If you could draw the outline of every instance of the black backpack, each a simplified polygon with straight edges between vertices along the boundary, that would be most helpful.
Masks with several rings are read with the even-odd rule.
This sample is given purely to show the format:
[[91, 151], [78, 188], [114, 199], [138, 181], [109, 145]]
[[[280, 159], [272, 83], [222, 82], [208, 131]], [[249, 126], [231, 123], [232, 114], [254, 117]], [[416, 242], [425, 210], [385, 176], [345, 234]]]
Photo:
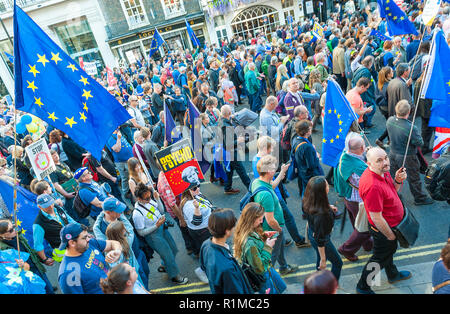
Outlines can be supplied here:
[[[79, 195], [80, 190], [84, 188], [80, 188], [76, 193], [73, 204], [73, 207], [79, 216], [81, 218], [85, 218], [88, 216], [89, 216], [91, 208], [91, 204], [86, 205], [81, 199]], [[86, 188], [92, 192], [96, 192], [92, 189], [88, 187], [84, 187]]]
[[387, 52], [382, 52], [382, 53], [378, 55], [375, 59], [374, 64], [375, 69], [378, 73], [384, 66], [384, 56], [386, 53]]
[[447, 201], [450, 197], [450, 181], [449, 177], [450, 169], [450, 157], [447, 155], [443, 155], [431, 164], [426, 171], [424, 181], [425, 186], [430, 195], [434, 200], [443, 201]]

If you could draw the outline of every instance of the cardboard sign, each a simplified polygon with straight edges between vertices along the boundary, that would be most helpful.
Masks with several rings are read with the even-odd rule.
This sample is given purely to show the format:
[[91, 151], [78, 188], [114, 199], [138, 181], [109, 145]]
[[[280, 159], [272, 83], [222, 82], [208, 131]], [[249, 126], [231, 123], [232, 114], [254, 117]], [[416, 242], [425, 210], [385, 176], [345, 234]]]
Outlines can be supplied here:
[[45, 139], [41, 139], [29, 145], [25, 149], [33, 168], [33, 170], [39, 180], [42, 180], [56, 170], [55, 166]]
[[168, 182], [175, 196], [182, 194], [183, 192], [200, 184], [200, 182], [204, 181], [204, 177], [198, 162], [195, 158], [192, 148], [191, 148], [189, 139], [185, 139], [179, 141], [172, 145], [156, 153], [155, 155]]
[[324, 32], [322, 26], [321, 26], [316, 22], [315, 22], [313, 27], [313, 31], [316, 35], [316, 37], [323, 38], [324, 36]]
[[312, 14], [314, 12], [313, 3], [312, 1], [307, 1], [306, 4], [306, 14]]
[[84, 62], [84, 69], [87, 74], [93, 76], [91, 75], [96, 75], [98, 74], [97, 70], [97, 66], [95, 62]]

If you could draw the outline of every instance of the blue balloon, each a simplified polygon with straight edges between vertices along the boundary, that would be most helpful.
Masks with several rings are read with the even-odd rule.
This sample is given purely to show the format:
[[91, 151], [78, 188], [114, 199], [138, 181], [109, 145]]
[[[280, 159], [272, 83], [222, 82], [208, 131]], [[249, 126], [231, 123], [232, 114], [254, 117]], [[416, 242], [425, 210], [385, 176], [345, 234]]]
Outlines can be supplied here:
[[21, 122], [17, 124], [16, 127], [16, 131], [18, 134], [22, 134], [26, 132], [27, 131], [26, 126], [26, 124], [25, 124]]
[[32, 122], [32, 117], [29, 115], [25, 115], [21, 117], [20, 123], [21, 123], [25, 125], [26, 125]]

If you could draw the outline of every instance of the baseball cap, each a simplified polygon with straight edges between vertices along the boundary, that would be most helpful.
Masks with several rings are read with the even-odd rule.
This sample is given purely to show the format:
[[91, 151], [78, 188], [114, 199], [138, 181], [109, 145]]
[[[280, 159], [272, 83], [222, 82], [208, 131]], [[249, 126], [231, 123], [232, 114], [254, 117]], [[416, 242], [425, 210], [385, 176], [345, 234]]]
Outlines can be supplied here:
[[47, 208], [54, 204], [55, 203], [55, 199], [50, 195], [46, 194], [42, 194], [37, 197], [37, 205], [43, 208]]
[[61, 243], [58, 250], [62, 250], [66, 249], [69, 240], [73, 240], [77, 238], [85, 229], [81, 224], [77, 223], [72, 223], [63, 227], [60, 231], [60, 235]]
[[78, 180], [84, 173], [84, 172], [89, 169], [87, 167], [83, 167], [78, 169], [77, 169], [74, 174], [74, 179]]
[[114, 197], [107, 197], [103, 202], [102, 209], [105, 211], [113, 211], [120, 214], [124, 212], [126, 210], [127, 206]]
[[204, 75], [205, 73], [205, 71], [201, 70], [201, 72], [200, 70], [198, 74], [200, 75]]

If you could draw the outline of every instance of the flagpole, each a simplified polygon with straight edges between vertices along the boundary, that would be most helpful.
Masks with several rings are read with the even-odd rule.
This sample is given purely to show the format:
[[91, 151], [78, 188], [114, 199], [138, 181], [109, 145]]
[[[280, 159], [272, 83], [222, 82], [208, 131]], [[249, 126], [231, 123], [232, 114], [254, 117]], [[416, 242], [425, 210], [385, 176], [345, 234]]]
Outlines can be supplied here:
[[[420, 100], [424, 85], [424, 79], [423, 78], [422, 80], [421, 85], [417, 99], [415, 105], [413, 119], [411, 123], [411, 126], [406, 147], [404, 157], [403, 156], [402, 169], [404, 166], [406, 161], [407, 153], [412, 135], [412, 133], [414, 126], [417, 111], [419, 102]], [[428, 61], [423, 77], [424, 78], [427, 76], [427, 71], [428, 73], [430, 63]], [[435, 43], [435, 33], [432, 40], [431, 46], [432, 48]]]

